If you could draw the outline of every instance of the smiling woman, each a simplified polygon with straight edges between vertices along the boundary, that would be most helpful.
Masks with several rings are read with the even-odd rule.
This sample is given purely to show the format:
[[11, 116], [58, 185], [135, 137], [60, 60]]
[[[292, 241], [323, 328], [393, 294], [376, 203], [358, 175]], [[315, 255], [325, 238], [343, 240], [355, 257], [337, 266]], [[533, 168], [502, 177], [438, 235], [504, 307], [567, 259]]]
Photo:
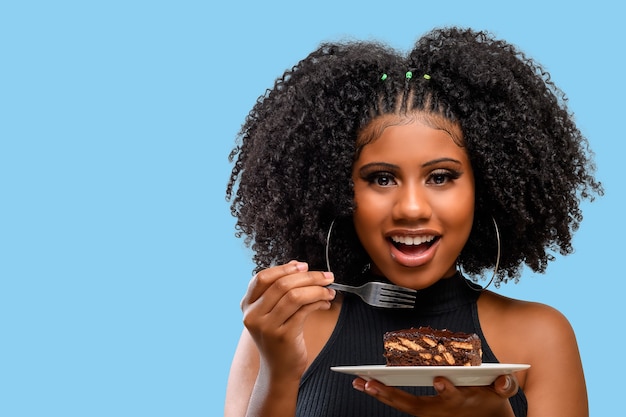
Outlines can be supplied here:
[[[324, 44], [280, 77], [249, 113], [230, 158], [235, 162], [227, 190], [239, 232], [254, 249], [255, 273], [241, 304], [245, 326], [231, 368], [225, 406], [227, 416], [454, 416], [513, 416], [564, 415], [580, 417], [588, 416], [586, 388], [575, 336], [565, 316], [549, 306], [499, 296], [464, 277], [460, 269], [475, 275], [494, 268], [495, 285], [518, 279], [523, 266], [543, 272], [555, 248], [564, 254], [572, 253], [572, 234], [581, 221], [580, 200], [604, 192], [595, 178], [586, 142], [571, 117], [561, 93], [543, 69], [509, 43], [469, 29], [447, 28], [426, 33], [406, 56], [382, 44], [371, 42]], [[523, 364], [482, 386], [455, 386], [449, 378], [434, 376], [431, 387], [395, 387], [331, 371], [332, 366], [384, 365], [383, 336], [386, 332], [414, 327], [428, 327], [478, 335], [482, 344], [482, 363]], [[327, 286], [334, 281], [351, 285], [380, 280], [418, 291], [414, 309], [374, 308], [351, 294], [341, 294]], [[333, 225], [332, 245], [329, 255], [334, 272], [327, 271], [326, 242]]]

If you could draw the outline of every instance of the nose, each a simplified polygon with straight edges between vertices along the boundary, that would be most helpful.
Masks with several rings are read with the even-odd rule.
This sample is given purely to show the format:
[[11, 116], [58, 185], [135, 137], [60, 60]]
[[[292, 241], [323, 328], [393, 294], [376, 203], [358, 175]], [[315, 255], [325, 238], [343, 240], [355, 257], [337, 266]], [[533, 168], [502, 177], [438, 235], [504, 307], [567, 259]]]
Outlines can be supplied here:
[[397, 196], [394, 207], [394, 217], [399, 220], [416, 220], [428, 218], [432, 215], [432, 208], [430, 204], [427, 191], [424, 187], [417, 183], [409, 183], [397, 188]]

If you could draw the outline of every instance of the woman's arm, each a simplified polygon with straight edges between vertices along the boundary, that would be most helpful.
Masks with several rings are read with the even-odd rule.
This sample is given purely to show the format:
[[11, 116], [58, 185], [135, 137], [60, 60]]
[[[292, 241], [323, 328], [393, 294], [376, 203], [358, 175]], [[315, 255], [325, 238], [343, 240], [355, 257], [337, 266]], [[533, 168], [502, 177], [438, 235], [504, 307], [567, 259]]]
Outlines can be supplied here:
[[313, 312], [330, 309], [332, 300], [335, 296], [335, 291], [323, 287], [333, 281], [332, 274], [318, 271], [308, 271], [308, 264], [293, 261], [287, 264], [266, 269], [253, 277], [241, 304], [246, 329], [242, 334], [233, 360], [228, 383], [224, 416], [231, 417], [294, 416], [300, 379], [309, 363], [309, 356], [304, 336], [305, 321]]
[[254, 343], [247, 330], [245, 328], [242, 333], [231, 365], [226, 392], [224, 417], [238, 417], [246, 415], [249, 403], [256, 380], [259, 368], [259, 354]]
[[273, 382], [268, 372], [260, 369], [260, 357], [255, 344], [248, 331], [244, 328], [231, 366], [226, 393], [225, 410], [225, 417], [262, 416], [288, 416], [295, 415], [296, 402], [299, 383], [299, 379], [277, 383]]
[[527, 372], [526, 379], [523, 389], [528, 400], [528, 417], [548, 417], [552, 416], [585, 417], [589, 416], [587, 393], [582, 364], [574, 331], [566, 318], [556, 310], [546, 306], [536, 305], [532, 312], [526, 313], [533, 318], [535, 323], [532, 329], [528, 329], [526, 341], [528, 350], [532, 353], [530, 359], [532, 366]]

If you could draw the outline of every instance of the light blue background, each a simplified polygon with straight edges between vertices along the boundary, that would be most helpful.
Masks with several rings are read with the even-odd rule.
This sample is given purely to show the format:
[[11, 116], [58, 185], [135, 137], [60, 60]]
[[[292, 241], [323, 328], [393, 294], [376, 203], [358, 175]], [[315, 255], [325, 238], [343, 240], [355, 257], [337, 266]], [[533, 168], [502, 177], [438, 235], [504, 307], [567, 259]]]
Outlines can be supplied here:
[[276, 77], [324, 40], [353, 38], [378, 39], [407, 50], [419, 35], [435, 26], [455, 24], [489, 30], [515, 44], [544, 64], [569, 97], [571, 108], [596, 153], [599, 177], [606, 185], [606, 197], [585, 206], [585, 219], [575, 241], [576, 253], [551, 265], [546, 275], [525, 274], [521, 283], [500, 288], [502, 294], [549, 303], [567, 314], [577, 332], [588, 381], [592, 416], [614, 415], [622, 397], [623, 349], [611, 337], [622, 334], [624, 282], [622, 240], [626, 233], [620, 195], [624, 190], [624, 81], [621, 61], [624, 51], [623, 15], [615, 1], [574, 2], [430, 1], [250, 1], [39, 1], [3, 2], [0, 11], [0, 416], [213, 416], [222, 414], [228, 368], [241, 328], [240, 302], [252, 270], [249, 251], [236, 238], [224, 191], [230, 168], [227, 157], [246, 112]]

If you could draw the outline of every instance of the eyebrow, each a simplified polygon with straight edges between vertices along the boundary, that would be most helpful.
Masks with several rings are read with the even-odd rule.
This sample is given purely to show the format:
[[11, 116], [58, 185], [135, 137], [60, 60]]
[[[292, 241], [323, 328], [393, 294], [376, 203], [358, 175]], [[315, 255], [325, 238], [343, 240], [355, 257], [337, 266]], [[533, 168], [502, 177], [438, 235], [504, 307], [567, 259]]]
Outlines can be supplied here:
[[373, 169], [373, 168], [378, 169], [396, 170], [398, 168], [396, 165], [388, 163], [382, 162], [373, 162], [362, 166], [359, 170], [359, 172], [361, 172]]
[[426, 167], [433, 165], [446, 162], [451, 162], [462, 166], [462, 162], [458, 160], [457, 159], [444, 157], [445, 158], [440, 158], [430, 161], [426, 162], [421, 166]]

